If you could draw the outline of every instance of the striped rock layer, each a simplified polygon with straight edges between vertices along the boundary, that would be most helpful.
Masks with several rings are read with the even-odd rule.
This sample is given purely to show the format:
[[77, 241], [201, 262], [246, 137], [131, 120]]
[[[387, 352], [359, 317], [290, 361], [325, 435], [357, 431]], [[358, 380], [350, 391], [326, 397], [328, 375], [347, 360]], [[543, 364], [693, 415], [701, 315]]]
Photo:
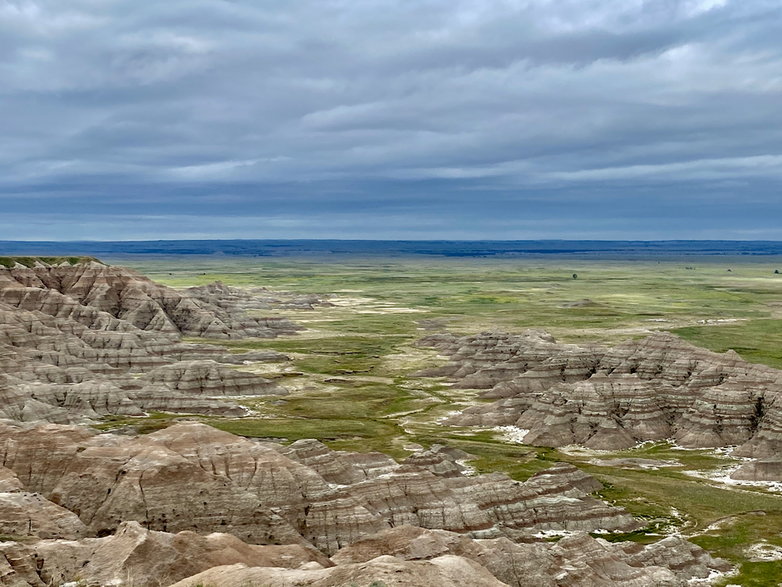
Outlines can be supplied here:
[[286, 360], [285, 356], [273, 353], [230, 354], [222, 347], [182, 343], [182, 334], [226, 338], [242, 336], [269, 336], [296, 331], [296, 327], [285, 320], [235, 317], [216, 307], [153, 282], [127, 269], [92, 262], [76, 264], [0, 267], [0, 417], [23, 421], [43, 420], [66, 423], [109, 415], [133, 416], [156, 410], [176, 412], [235, 415], [246, 413], [238, 404], [213, 398], [286, 393], [284, 389], [259, 376], [228, 366], [246, 361]]
[[691, 345], [671, 334], [659, 333], [610, 348], [558, 343], [545, 332], [532, 330], [519, 335], [490, 332], [463, 337], [440, 333], [420, 340], [419, 345], [437, 348], [449, 361], [446, 365], [421, 372], [421, 376], [446, 376], [458, 387], [484, 390], [480, 395], [495, 402], [471, 407], [448, 419], [445, 424], [464, 426], [512, 425], [529, 431], [523, 439], [526, 444], [555, 447], [578, 444], [595, 449], [615, 450], [631, 447], [640, 442], [673, 439], [681, 446], [695, 448], [736, 446], [735, 455], [769, 459], [782, 452], [782, 371], [746, 361], [734, 352], [716, 353]]
[[[646, 546], [593, 539], [586, 532], [631, 530], [640, 526], [630, 515], [591, 496], [601, 483], [569, 464], [558, 464], [521, 483], [499, 474], [466, 477], [454, 469], [435, 465], [432, 453], [446, 459], [458, 457], [442, 449], [402, 464], [380, 454], [363, 455], [330, 450], [316, 441], [300, 441], [289, 446], [247, 440], [199, 423], [181, 423], [150, 435], [133, 437], [90, 432], [81, 427], [50, 424], [22, 425], [5, 422], [0, 425], [0, 533], [17, 535], [16, 541], [0, 542], [0, 585], [41, 586], [78, 580], [87, 585], [206, 585], [288, 584], [341, 585], [386, 580], [389, 585], [600, 585], [625, 583], [635, 585], [680, 585], [726, 566], [696, 546], [677, 537]], [[534, 538], [543, 530], [569, 531], [572, 535], [555, 544]], [[17, 513], [26, 506], [26, 517]]]

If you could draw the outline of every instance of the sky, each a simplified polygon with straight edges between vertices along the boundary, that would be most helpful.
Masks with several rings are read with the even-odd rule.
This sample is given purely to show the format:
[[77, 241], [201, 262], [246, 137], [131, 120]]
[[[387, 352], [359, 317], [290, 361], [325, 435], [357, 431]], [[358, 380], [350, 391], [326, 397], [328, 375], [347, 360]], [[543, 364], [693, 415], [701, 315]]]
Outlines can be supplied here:
[[719, 239], [782, 240], [782, 4], [777, 0], [171, 0], [0, 0], [0, 240], [113, 240], [201, 238], [502, 239]]

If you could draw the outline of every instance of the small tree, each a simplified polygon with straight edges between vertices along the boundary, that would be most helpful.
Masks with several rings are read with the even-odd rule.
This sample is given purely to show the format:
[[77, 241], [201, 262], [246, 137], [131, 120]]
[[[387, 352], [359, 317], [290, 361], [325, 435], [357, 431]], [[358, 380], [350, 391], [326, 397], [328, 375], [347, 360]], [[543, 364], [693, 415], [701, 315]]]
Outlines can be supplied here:
[[572, 276], [573, 279], [577, 279], [578, 278], [578, 274], [577, 273], [573, 273]]

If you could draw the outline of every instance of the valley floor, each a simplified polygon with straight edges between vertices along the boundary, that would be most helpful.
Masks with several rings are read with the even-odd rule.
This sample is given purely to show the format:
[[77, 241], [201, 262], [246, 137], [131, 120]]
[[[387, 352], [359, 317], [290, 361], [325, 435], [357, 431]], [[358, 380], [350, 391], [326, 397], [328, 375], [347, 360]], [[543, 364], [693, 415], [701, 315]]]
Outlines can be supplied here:
[[[633, 449], [612, 452], [542, 448], [518, 443], [524, 432], [505, 428], [446, 428], [439, 422], [451, 413], [481, 402], [475, 390], [453, 388], [446, 379], [417, 377], [416, 371], [446, 362], [436, 351], [413, 345], [418, 338], [435, 332], [474, 333], [486, 330], [520, 332], [528, 328], [544, 328], [560, 341], [613, 344], [663, 330], [720, 353], [732, 348], [747, 360], [782, 368], [782, 276], [774, 272], [782, 263], [774, 257], [758, 263], [735, 258], [698, 262], [615, 262], [484, 260], [379, 260], [332, 262], [320, 260], [173, 258], [135, 261], [135, 268], [157, 281], [178, 288], [220, 281], [231, 286], [263, 286], [280, 290], [327, 295], [328, 305], [262, 312], [285, 316], [308, 328], [300, 333], [271, 340], [218, 341], [238, 352], [261, 349], [280, 351], [292, 358], [289, 362], [238, 366], [277, 379], [294, 393], [288, 396], [247, 399], [243, 403], [254, 415], [237, 419], [202, 417], [213, 426], [241, 435], [289, 441], [315, 437], [334, 449], [383, 452], [403, 458], [419, 447], [441, 442], [477, 456], [467, 464], [479, 472], [502, 471], [521, 481], [559, 460], [574, 463], [606, 484], [601, 496], [649, 522], [641, 531], [609, 538], [651, 542], [666, 534], [680, 533], [713, 553], [740, 565], [740, 574], [724, 581], [744, 585], [771, 585], [782, 581], [782, 491], [772, 484], [726, 483], [724, 472], [740, 462], [724, 450], [684, 450], [669, 442], [650, 443]], [[143, 431], [157, 430], [177, 417], [155, 413], [146, 419], [110, 417], [98, 426], [106, 430], [130, 426]]]

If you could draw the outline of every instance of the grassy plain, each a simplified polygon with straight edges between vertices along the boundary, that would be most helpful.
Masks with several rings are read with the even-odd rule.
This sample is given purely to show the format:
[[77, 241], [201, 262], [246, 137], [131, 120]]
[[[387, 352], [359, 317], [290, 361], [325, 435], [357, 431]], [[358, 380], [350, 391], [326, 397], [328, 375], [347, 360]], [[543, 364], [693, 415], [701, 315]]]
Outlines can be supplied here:
[[[135, 262], [134, 266], [154, 279], [173, 286], [191, 286], [219, 280], [232, 285], [265, 286], [299, 292], [337, 293], [345, 297], [370, 298], [366, 303], [348, 307], [346, 312], [326, 317], [320, 326], [338, 332], [410, 334], [416, 330], [416, 321], [425, 318], [442, 320], [451, 331], [474, 332], [483, 328], [522, 329], [528, 327], [543, 327], [565, 340], [583, 339], [613, 341], [653, 330], [682, 330], [679, 335], [718, 350], [730, 347], [732, 340], [762, 361], [782, 366], [778, 351], [782, 337], [782, 275], [773, 272], [782, 269], [782, 259], [771, 258], [759, 263], [737, 258], [701, 261], [597, 261], [465, 259], [410, 260], [378, 259], [350, 261], [225, 258], [176, 258]], [[397, 312], [394, 308], [411, 308], [415, 312]]]
[[[416, 377], [414, 371], [442, 360], [433, 352], [412, 345], [417, 338], [440, 329], [469, 334], [488, 329], [520, 331], [526, 328], [545, 328], [562, 342], [594, 341], [612, 344], [657, 330], [671, 331], [694, 343], [720, 352], [733, 348], [747, 359], [782, 368], [782, 274], [782, 260], [715, 259], [696, 261], [599, 261], [464, 259], [420, 259], [318, 260], [267, 258], [175, 258], [127, 262], [153, 279], [178, 288], [218, 281], [237, 286], [259, 286], [304, 293], [332, 294], [332, 306], [306, 310], [275, 310], [264, 313], [288, 316], [309, 329], [297, 335], [273, 340], [220, 341], [235, 350], [274, 349], [289, 354], [293, 360], [270, 374], [294, 391], [284, 399], [251, 399], [246, 402], [259, 416], [239, 419], [205, 419], [213, 425], [238, 434], [289, 441], [315, 436], [336, 449], [385, 452], [400, 459], [413, 448], [439, 442], [459, 447], [476, 456], [471, 464], [480, 472], [503, 471], [520, 481], [556, 461], [574, 462], [606, 484], [601, 496], [648, 520], [645, 531], [622, 537], [642, 541], [656, 540], [660, 533], [677, 529], [715, 554], [741, 564], [741, 573], [728, 581], [740, 585], [777, 584], [782, 576], [782, 562], [749, 562], [745, 549], [761, 541], [782, 547], [782, 497], [760, 490], [735, 488], [684, 473], [690, 470], [717, 470], [733, 461], [710, 451], [683, 451], [666, 444], [648, 445], [598, 458], [642, 457], [669, 461], [674, 464], [651, 471], [602, 465], [592, 454], [509, 444], [489, 430], [443, 428], [436, 419], [477, 400], [475, 391], [451, 389], [444, 381]], [[138, 425], [150, 429], [165, 425], [172, 417], [159, 414]], [[103, 426], [127, 425], [131, 420], [116, 419]]]

